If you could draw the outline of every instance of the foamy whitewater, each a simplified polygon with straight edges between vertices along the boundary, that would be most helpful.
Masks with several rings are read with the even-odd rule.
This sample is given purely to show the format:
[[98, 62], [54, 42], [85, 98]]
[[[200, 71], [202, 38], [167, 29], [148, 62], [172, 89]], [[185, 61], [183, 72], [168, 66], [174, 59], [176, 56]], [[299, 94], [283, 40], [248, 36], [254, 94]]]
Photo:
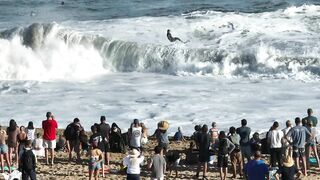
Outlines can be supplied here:
[[[53, 112], [61, 127], [64, 127], [77, 116], [88, 131], [93, 123], [98, 122], [101, 115], [106, 115], [109, 123], [116, 122], [123, 130], [127, 129], [134, 118], [138, 118], [150, 128], [150, 132], [155, 130], [157, 121], [167, 119], [170, 123], [170, 133], [174, 133], [178, 126], [182, 126], [184, 132], [190, 135], [195, 124], [210, 124], [215, 120], [221, 129], [227, 130], [231, 126], [240, 126], [240, 120], [246, 118], [250, 127], [255, 131], [261, 132], [269, 129], [273, 121], [278, 120], [283, 128], [285, 120], [306, 116], [306, 108], [313, 108], [316, 116], [320, 117], [320, 80], [320, 4], [306, 4], [302, 1], [250, 1], [238, 2], [228, 1], [216, 4], [212, 2], [202, 3], [181, 2], [173, 4], [169, 1], [153, 2], [129, 2], [133, 4], [99, 1], [90, 3], [71, 1], [66, 1], [63, 6], [53, 1], [38, 1], [22, 2], [0, 1], [0, 124], [6, 126], [12, 117], [21, 125], [27, 125], [27, 121], [33, 121], [39, 128], [47, 110]], [[189, 43], [170, 43], [166, 37], [166, 29], [171, 29], [172, 34]]]

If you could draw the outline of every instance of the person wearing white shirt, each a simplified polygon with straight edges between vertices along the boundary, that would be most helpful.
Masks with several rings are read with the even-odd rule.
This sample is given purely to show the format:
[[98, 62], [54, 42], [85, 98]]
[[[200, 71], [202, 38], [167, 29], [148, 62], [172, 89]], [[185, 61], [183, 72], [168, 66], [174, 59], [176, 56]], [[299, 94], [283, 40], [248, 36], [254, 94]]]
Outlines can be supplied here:
[[268, 140], [270, 147], [270, 151], [271, 159], [270, 161], [271, 167], [277, 167], [276, 164], [277, 161], [279, 169], [281, 165], [282, 147], [282, 139], [284, 136], [284, 135], [283, 131], [279, 129], [279, 123], [275, 121], [272, 127], [270, 132], [269, 130], [268, 139]]
[[140, 164], [142, 164], [144, 160], [144, 156], [140, 156], [140, 152], [136, 149], [132, 149], [129, 153], [129, 155], [124, 158], [123, 161], [123, 165], [127, 167], [127, 180], [140, 180]]

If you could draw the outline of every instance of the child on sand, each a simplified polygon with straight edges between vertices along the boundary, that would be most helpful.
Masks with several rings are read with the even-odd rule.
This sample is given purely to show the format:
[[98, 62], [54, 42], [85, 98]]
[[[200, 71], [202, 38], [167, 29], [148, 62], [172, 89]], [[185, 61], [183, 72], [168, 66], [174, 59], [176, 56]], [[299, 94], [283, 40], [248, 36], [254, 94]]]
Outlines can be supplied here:
[[101, 165], [103, 165], [104, 155], [102, 151], [98, 148], [98, 142], [93, 141], [92, 144], [92, 148], [89, 152], [89, 180], [91, 180], [94, 173], [94, 179], [97, 180], [98, 178], [98, 173], [102, 167]]

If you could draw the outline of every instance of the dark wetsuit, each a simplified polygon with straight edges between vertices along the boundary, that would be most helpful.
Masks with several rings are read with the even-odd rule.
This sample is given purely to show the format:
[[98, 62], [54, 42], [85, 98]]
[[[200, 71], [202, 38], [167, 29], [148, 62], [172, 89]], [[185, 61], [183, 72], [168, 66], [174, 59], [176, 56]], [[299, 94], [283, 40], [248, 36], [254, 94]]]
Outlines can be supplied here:
[[182, 42], [182, 40], [180, 38], [176, 37], [172, 37], [171, 33], [169, 32], [167, 32], [167, 37], [170, 42], [174, 42], [177, 41], [177, 40]]

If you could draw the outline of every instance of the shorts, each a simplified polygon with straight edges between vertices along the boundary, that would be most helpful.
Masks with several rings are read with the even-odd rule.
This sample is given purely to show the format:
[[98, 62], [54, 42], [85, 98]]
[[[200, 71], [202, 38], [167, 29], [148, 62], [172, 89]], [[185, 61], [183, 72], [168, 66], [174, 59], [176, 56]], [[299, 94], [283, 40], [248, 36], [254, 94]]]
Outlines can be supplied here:
[[5, 144], [1, 144], [0, 147], [0, 154], [6, 154], [8, 151], [8, 146]]
[[56, 147], [56, 140], [43, 140], [43, 147], [46, 148], [55, 149]]
[[296, 158], [305, 156], [305, 148], [301, 148], [293, 147], [293, 158]]
[[102, 163], [95, 163], [89, 162], [89, 170], [91, 171], [98, 170], [102, 168]]
[[218, 155], [218, 159], [217, 166], [220, 167], [227, 168], [228, 166], [228, 156], [226, 155]]
[[199, 162], [203, 162], [201, 163], [205, 162], [209, 162], [210, 161], [210, 157], [208, 153], [200, 153], [199, 156]]
[[78, 140], [69, 140], [70, 148], [70, 149], [76, 151], [74, 152], [79, 152], [80, 150], [80, 141]]
[[243, 157], [248, 159], [248, 161], [251, 157], [251, 149], [250, 145], [246, 145], [248, 146], [240, 146], [241, 153]]
[[234, 166], [235, 165], [239, 163], [242, 163], [242, 156], [240, 151], [238, 152], [232, 152], [230, 155], [231, 162]]

